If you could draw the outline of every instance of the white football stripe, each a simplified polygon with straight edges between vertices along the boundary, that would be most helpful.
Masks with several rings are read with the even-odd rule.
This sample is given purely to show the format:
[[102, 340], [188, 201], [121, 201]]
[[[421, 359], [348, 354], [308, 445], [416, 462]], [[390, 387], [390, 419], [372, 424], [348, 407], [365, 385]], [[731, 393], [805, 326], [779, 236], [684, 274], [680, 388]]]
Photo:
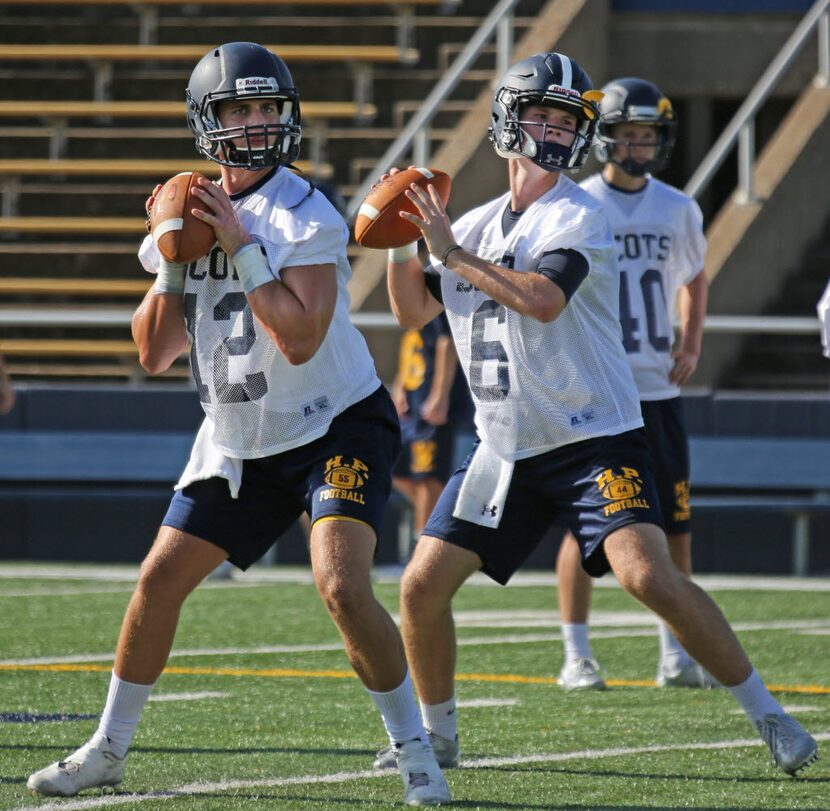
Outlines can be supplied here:
[[153, 231], [153, 237], [156, 242], [163, 235], [171, 231], [181, 231], [183, 227], [183, 218], [172, 218], [159, 224]]
[[434, 175], [429, 169], [420, 167], [415, 169], [417, 171], [421, 174], [428, 179], [434, 178]]
[[562, 71], [562, 80], [561, 84], [563, 88], [572, 89], [572, 80], [573, 74], [571, 60], [566, 56], [559, 54]]
[[379, 213], [378, 209], [364, 202], [361, 205], [357, 214], [365, 216], [371, 220], [374, 220], [378, 217]]

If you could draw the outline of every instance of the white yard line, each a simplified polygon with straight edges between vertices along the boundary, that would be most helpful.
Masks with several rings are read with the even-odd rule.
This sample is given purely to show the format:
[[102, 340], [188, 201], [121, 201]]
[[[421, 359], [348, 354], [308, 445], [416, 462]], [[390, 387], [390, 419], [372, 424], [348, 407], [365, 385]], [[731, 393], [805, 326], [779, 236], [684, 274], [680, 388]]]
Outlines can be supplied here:
[[[0, 579], [50, 579], [135, 582], [138, 575], [138, 565], [63, 564], [13, 563], [3, 562], [0, 566]], [[717, 575], [695, 575], [694, 580], [708, 591], [727, 590], [798, 591], [830, 592], [830, 578], [800, 578], [789, 576]], [[247, 572], [234, 574], [233, 580], [204, 583], [202, 587], [225, 588], [246, 585], [284, 582], [289, 583], [313, 584], [310, 568], [301, 566], [255, 566]], [[557, 580], [552, 570], [518, 572], [511, 580], [510, 587], [554, 586]], [[400, 579], [401, 565], [378, 566], [373, 572], [376, 582], [393, 583]], [[478, 572], [470, 578], [467, 585], [498, 586], [493, 580]], [[611, 576], [593, 580], [596, 588], [620, 588], [615, 579]]]
[[[824, 711], [825, 708], [813, 705], [784, 704], [783, 707], [788, 714], [798, 714]], [[740, 708], [736, 709], [730, 710], [728, 714], [741, 716], [745, 714], [744, 710]]]
[[[341, 641], [326, 643], [263, 646], [184, 649], [174, 649], [169, 658], [194, 658], [218, 656], [291, 654], [322, 652], [338, 652], [344, 649]], [[772, 630], [785, 630], [808, 634], [830, 634], [830, 619], [817, 618], [800, 620], [733, 623], [732, 628], [739, 632], [764, 632]], [[459, 636], [458, 646], [488, 646], [492, 645], [548, 643], [561, 641], [562, 637], [558, 632], [545, 633], [473, 636]], [[631, 619], [633, 627], [602, 630], [603, 622], [599, 619], [592, 623], [591, 639], [639, 638], [653, 636], [656, 622], [652, 616], [644, 612], [641, 619], [632, 612]], [[0, 665], [74, 664], [113, 661], [113, 655], [111, 651], [60, 656], [47, 656], [0, 660]], [[481, 624], [466, 625], [463, 620], [456, 623], [460, 627], [488, 627]], [[550, 627], [559, 627], [557, 621], [550, 621]], [[518, 621], [514, 627], [523, 627], [522, 623]], [[471, 614], [476, 612], [459, 612]]]
[[481, 699], [457, 700], [457, 707], [466, 709], [471, 708], [488, 708], [493, 707], [516, 706], [520, 704], [519, 699], [511, 698], [502, 699], [498, 698], [479, 698]]
[[[198, 783], [142, 794], [130, 794], [108, 795], [83, 799], [54, 801], [19, 807], [13, 811], [73, 811], [147, 802], [157, 802], [227, 791], [262, 788], [344, 783], [359, 780], [375, 779], [397, 776], [388, 771], [370, 770], [366, 771], [250, 780], [227, 780], [210, 783]], [[491, 768], [532, 764], [555, 763], [577, 760], [590, 760], [667, 752], [699, 750], [720, 750], [764, 746], [757, 738], [697, 743], [684, 743], [588, 750], [507, 757], [485, 758], [463, 762], [462, 769]], [[830, 732], [813, 735], [818, 740], [830, 740]], [[399, 788], [396, 779], [394, 792]]]
[[220, 698], [228, 698], [231, 694], [227, 692], [217, 691], [203, 691], [201, 692], [182, 692], [176, 693], [154, 694], [147, 701], [154, 702], [196, 701], [205, 699]]

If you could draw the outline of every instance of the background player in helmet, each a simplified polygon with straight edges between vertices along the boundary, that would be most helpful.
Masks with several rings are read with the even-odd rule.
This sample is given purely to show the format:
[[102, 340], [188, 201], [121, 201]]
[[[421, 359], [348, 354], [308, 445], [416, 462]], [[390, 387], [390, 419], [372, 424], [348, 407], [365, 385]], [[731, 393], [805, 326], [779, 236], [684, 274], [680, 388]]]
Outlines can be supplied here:
[[494, 98], [491, 137], [498, 153], [509, 159], [510, 192], [450, 223], [437, 193], [413, 186], [410, 195], [421, 216], [400, 215], [419, 226], [433, 259], [426, 269], [399, 249], [389, 254], [388, 285], [394, 311], [402, 325], [419, 327], [445, 308], [476, 407], [476, 425], [481, 439], [470, 461], [451, 478], [431, 516], [401, 581], [401, 610], [403, 635], [427, 730], [454, 740], [457, 717], [454, 694], [455, 640], [450, 602], [458, 588], [478, 568], [504, 585], [554, 521], [567, 524], [577, 538], [586, 570], [598, 576], [612, 569], [624, 589], [664, 618], [685, 647], [719, 679], [742, 705], [783, 770], [794, 773], [815, 758], [816, 743], [776, 702], [759, 678], [717, 605], [672, 563], [664, 534], [635, 385], [622, 346], [618, 309], [619, 283], [613, 243], [602, 205], [557, 169], [579, 167], [600, 111], [588, 77], [575, 62], [560, 54], [542, 53], [517, 63], [501, 78]]
[[[604, 86], [596, 151], [605, 168], [580, 184], [603, 204], [612, 228], [620, 272], [620, 316], [624, 348], [637, 385], [671, 556], [676, 566], [688, 576], [691, 572], [689, 452], [679, 389], [695, 370], [700, 356], [708, 287], [703, 267], [706, 247], [699, 206], [687, 196], [650, 175], [666, 166], [675, 141], [676, 118], [670, 102], [653, 83], [637, 78], [622, 78]], [[579, 550], [573, 536], [567, 533], [560, 548], [557, 565], [565, 661], [557, 682], [568, 689], [605, 687], [589, 643], [587, 619], [590, 604], [591, 578], [582, 568]], [[660, 686], [711, 687], [711, 678], [686, 652], [664, 622], [659, 623], [660, 653], [657, 681]], [[674, 303], [679, 302], [680, 331], [674, 352]]]
[[201, 153], [222, 165], [221, 186], [206, 182], [198, 192], [212, 213], [201, 217], [215, 229], [218, 244], [208, 256], [185, 267], [165, 263], [149, 237], [139, 254], [145, 267], [159, 275], [133, 318], [133, 331], [143, 366], [154, 373], [165, 369], [192, 341], [191, 366], [205, 418], [157, 539], [145, 561], [122, 626], [108, 698], [97, 732], [83, 748], [29, 777], [28, 787], [46, 795], [73, 795], [87, 787], [118, 784], [122, 779], [127, 752], [145, 703], [168, 658], [181, 605], [188, 594], [225, 558], [244, 570], [305, 510], [312, 518], [310, 549], [315, 584], [344, 641], [349, 659], [380, 710], [395, 749], [408, 804], [430, 805], [450, 800], [448, 789], [432, 752], [413, 697], [399, 631], [372, 594], [370, 568], [401, 436], [394, 406], [380, 382], [363, 338], [349, 320], [347, 228], [332, 206], [304, 180], [283, 167], [297, 156], [300, 136], [299, 98], [286, 65], [275, 55], [254, 43], [231, 43], [212, 50], [195, 67], [188, 89], [188, 118]]

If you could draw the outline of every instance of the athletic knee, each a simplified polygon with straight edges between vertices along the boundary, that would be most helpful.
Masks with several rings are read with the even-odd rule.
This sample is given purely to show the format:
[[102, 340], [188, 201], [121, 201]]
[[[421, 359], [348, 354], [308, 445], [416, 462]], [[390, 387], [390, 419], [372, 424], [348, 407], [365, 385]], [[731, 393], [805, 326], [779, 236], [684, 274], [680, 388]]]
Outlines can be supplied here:
[[145, 559], [140, 568], [137, 590], [145, 594], [148, 599], [161, 600], [168, 602], [182, 602], [198, 583], [199, 579], [193, 573], [189, 572], [183, 561], [171, 556], [152, 554]]
[[441, 610], [442, 605], [450, 602], [441, 597], [430, 584], [430, 580], [426, 573], [410, 566], [404, 572], [400, 586], [401, 610], [411, 616], [423, 615], [432, 611]]
[[182, 574], [171, 567], [161, 563], [149, 564], [145, 562], [141, 568], [136, 591], [142, 593], [148, 600], [170, 602], [182, 602], [192, 589]]
[[359, 615], [365, 608], [367, 596], [364, 594], [364, 590], [355, 583], [334, 573], [331, 573], [317, 579], [317, 587], [321, 598], [327, 610], [332, 617], [350, 617]]

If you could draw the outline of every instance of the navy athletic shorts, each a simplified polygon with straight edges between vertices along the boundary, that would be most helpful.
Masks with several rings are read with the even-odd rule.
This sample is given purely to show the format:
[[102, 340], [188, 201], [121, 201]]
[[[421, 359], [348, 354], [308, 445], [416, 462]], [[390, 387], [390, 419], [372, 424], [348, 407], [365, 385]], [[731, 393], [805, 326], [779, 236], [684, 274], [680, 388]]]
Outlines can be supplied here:
[[688, 443], [681, 397], [656, 401], [642, 401], [641, 406], [661, 508], [667, 533], [671, 535], [689, 532], [691, 523], [690, 494], [690, 469]]
[[450, 422], [440, 426], [435, 426], [420, 420], [414, 421], [401, 420], [402, 438], [402, 450], [393, 471], [393, 476], [415, 480], [421, 480], [433, 478], [445, 483], [453, 471], [454, 453], [457, 430]]
[[302, 512], [308, 512], [312, 521], [331, 516], [346, 517], [369, 525], [379, 535], [385, 506], [391, 489], [391, 470], [400, 449], [400, 434], [397, 414], [387, 391], [381, 386], [372, 395], [353, 405], [334, 418], [326, 435], [307, 444], [270, 457], [244, 460], [242, 482], [238, 499], [232, 499], [226, 479], [216, 478], [196, 482], [175, 493], [162, 523], [213, 543], [228, 552], [230, 562], [244, 570], [261, 557]]
[[449, 481], [423, 531], [424, 535], [435, 537], [474, 552], [482, 559], [482, 571], [501, 584], [505, 584], [530, 554], [552, 524], [565, 526], [574, 534], [580, 546], [584, 568], [591, 575], [600, 576], [611, 570], [603, 549], [603, 541], [612, 531], [633, 523], [652, 523], [662, 528], [663, 524], [644, 431], [638, 428], [618, 435], [598, 437], [572, 444], [516, 462], [499, 527], [494, 529], [453, 517], [453, 511], [464, 474], [475, 451]]

